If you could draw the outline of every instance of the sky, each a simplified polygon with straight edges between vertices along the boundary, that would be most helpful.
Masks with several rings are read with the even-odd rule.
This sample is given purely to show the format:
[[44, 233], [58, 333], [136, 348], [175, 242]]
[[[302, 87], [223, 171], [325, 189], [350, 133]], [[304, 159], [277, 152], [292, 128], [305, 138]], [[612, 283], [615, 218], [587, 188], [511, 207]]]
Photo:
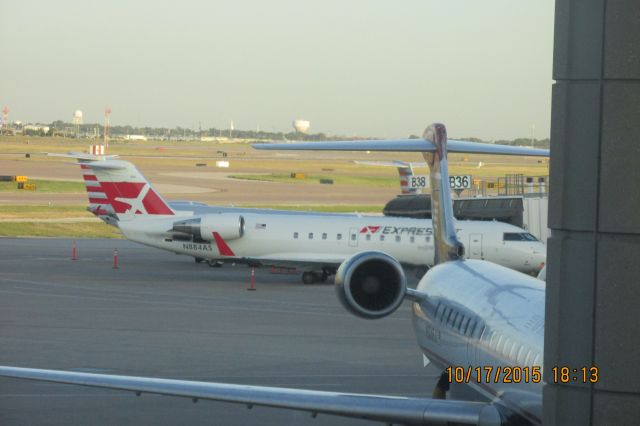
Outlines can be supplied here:
[[70, 122], [75, 110], [83, 110], [85, 123], [102, 122], [105, 106], [112, 107], [111, 124], [155, 127], [228, 128], [231, 119], [236, 129], [278, 131], [290, 131], [293, 118], [310, 120], [312, 133], [352, 136], [402, 137], [421, 133], [430, 122], [445, 122], [450, 137], [479, 137], [484, 139], [543, 138], [549, 137], [554, 0], [297, 0], [208, 0], [115, 0], [99, 2], [91, 0], [19, 0], [0, 4], [0, 105], [9, 107], [11, 120], [48, 123], [59, 119]]

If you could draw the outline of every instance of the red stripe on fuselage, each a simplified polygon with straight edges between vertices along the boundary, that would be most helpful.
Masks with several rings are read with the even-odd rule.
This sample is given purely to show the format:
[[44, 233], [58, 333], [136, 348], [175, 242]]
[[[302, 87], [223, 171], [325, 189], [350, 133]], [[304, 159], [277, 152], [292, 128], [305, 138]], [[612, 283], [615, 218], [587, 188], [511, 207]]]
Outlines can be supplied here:
[[94, 175], [83, 175], [83, 179], [86, 181], [97, 181], [97, 177]]
[[215, 240], [217, 247], [221, 256], [235, 256], [234, 252], [231, 249], [226, 243], [219, 233], [215, 232], [212, 232], [213, 236]]

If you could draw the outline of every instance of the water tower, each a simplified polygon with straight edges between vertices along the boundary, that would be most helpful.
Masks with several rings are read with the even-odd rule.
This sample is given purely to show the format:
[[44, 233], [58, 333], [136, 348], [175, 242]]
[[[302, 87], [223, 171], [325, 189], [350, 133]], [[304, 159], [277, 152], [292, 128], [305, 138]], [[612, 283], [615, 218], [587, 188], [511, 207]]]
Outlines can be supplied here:
[[303, 134], [307, 134], [310, 128], [310, 122], [306, 120], [302, 120], [298, 119], [293, 121], [293, 126], [296, 132], [299, 133]]
[[80, 126], [83, 122], [83, 114], [81, 110], [76, 110], [74, 113], [73, 117], [73, 121], [75, 132], [75, 137], [79, 139]]

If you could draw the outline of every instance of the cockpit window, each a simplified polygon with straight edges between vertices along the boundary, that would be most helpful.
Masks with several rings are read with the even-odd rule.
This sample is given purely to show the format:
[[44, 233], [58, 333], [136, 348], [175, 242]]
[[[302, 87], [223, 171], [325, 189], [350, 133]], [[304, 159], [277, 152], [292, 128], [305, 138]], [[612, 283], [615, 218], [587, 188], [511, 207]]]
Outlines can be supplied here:
[[503, 240], [506, 241], [539, 241], [536, 237], [529, 233], [523, 232], [525, 233], [511, 233], [505, 232], [503, 235]]

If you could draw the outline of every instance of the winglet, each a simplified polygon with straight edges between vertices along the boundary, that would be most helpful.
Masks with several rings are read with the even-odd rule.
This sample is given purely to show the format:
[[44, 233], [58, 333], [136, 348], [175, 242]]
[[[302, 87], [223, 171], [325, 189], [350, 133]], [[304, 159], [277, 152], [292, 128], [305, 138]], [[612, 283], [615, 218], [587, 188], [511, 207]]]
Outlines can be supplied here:
[[435, 147], [435, 151], [422, 153], [429, 166], [430, 174], [431, 196], [435, 251], [434, 263], [438, 264], [448, 261], [461, 259], [464, 255], [464, 246], [457, 238], [455, 227], [455, 221], [449, 183], [447, 152], [447, 135], [445, 125], [436, 122], [425, 129], [423, 136], [426, 141], [431, 142]]

